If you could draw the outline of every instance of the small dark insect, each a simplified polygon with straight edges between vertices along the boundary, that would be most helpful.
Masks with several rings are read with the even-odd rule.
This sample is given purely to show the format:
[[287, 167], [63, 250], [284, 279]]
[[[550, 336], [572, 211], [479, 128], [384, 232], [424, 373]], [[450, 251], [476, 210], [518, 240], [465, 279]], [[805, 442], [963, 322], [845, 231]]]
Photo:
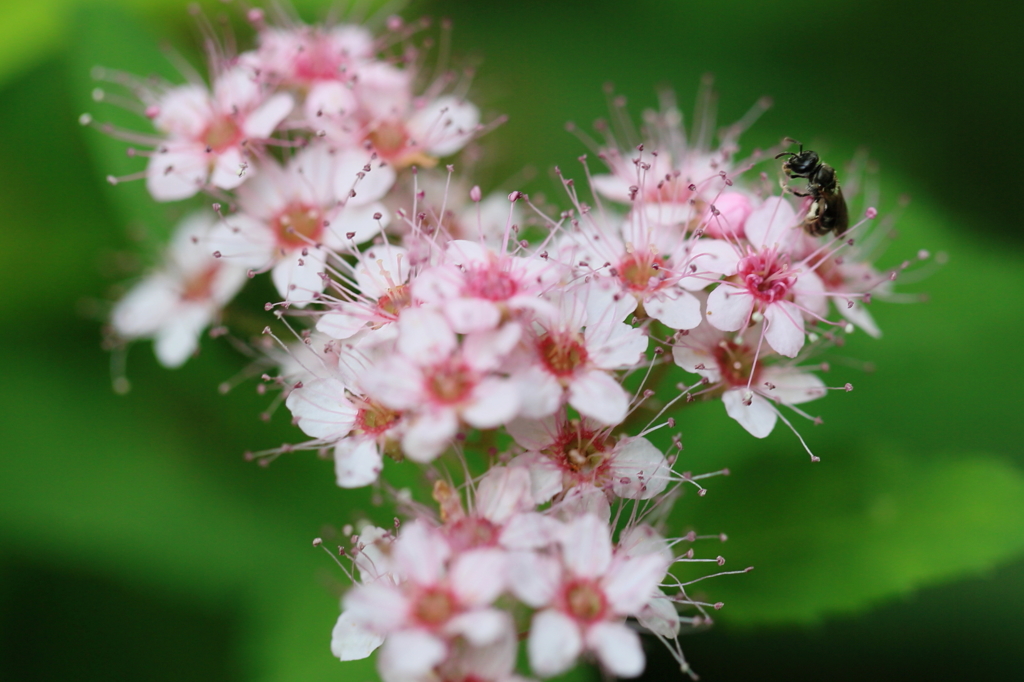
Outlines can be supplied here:
[[789, 178], [803, 178], [807, 180], [807, 193], [793, 191], [794, 195], [802, 197], [810, 196], [813, 200], [802, 225], [811, 235], [822, 236], [833, 230], [838, 235], [844, 234], [849, 225], [849, 216], [847, 206], [836, 177], [835, 170], [830, 166], [821, 162], [817, 153], [810, 150], [804, 150], [801, 143], [799, 152], [783, 152], [777, 155], [776, 159], [788, 156], [782, 165], [782, 169]]

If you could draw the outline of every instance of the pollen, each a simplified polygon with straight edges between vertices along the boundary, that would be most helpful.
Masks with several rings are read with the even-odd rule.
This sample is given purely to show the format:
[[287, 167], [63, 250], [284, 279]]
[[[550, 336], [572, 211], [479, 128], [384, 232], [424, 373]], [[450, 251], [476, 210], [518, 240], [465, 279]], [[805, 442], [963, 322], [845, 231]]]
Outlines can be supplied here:
[[301, 202], [295, 202], [288, 205], [272, 219], [271, 224], [279, 244], [282, 248], [290, 250], [305, 247], [319, 241], [325, 227], [325, 223], [320, 209]]
[[607, 608], [606, 599], [601, 589], [592, 581], [579, 579], [568, 583], [565, 587], [563, 598], [565, 611], [575, 619], [585, 623], [595, 622], [603, 618]]
[[585, 364], [588, 358], [588, 354], [582, 338], [578, 333], [566, 332], [562, 333], [548, 332], [541, 337], [538, 342], [538, 349], [543, 363], [550, 372], [560, 377], [569, 377], [580, 367]]

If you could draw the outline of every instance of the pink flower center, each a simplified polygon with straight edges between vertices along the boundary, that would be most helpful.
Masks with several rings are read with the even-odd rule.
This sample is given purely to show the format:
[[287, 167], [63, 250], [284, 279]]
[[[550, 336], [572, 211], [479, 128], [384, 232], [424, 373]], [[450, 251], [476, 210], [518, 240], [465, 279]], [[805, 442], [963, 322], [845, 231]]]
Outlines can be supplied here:
[[544, 455], [559, 465], [563, 472], [577, 479], [576, 483], [596, 479], [607, 473], [607, 460], [605, 453], [613, 444], [610, 438], [601, 432], [585, 428], [579, 420], [570, 420], [561, 427], [555, 441], [543, 451]]
[[355, 419], [355, 429], [368, 436], [377, 436], [382, 434], [398, 421], [401, 414], [372, 401], [367, 401], [358, 412]]
[[201, 136], [202, 141], [210, 151], [220, 153], [231, 147], [236, 146], [242, 139], [243, 135], [242, 131], [234, 117], [225, 115], [213, 120]]
[[344, 54], [339, 50], [335, 49], [330, 38], [323, 36], [316, 36], [310, 40], [298, 54], [294, 62], [295, 80], [309, 82], [323, 80], [332, 80], [337, 78], [344, 60]]
[[287, 206], [272, 219], [271, 224], [279, 245], [284, 249], [291, 250], [310, 246], [319, 241], [324, 228], [324, 222], [322, 214], [319, 208], [300, 202], [293, 202]]
[[406, 150], [409, 137], [404, 125], [399, 122], [383, 122], [376, 126], [367, 137], [380, 156], [390, 159], [398, 156]]
[[219, 264], [213, 264], [185, 281], [180, 295], [182, 300], [187, 301], [205, 301], [211, 297], [213, 284], [219, 269]]
[[764, 303], [772, 303], [784, 299], [788, 294], [796, 279], [795, 273], [791, 270], [788, 256], [777, 252], [775, 248], [764, 250], [741, 259], [738, 265], [738, 276], [745, 287], [755, 298]]
[[446, 526], [447, 534], [450, 543], [455, 551], [462, 551], [479, 547], [496, 546], [499, 528], [486, 519], [474, 516], [465, 516], [460, 519]]
[[390, 288], [378, 299], [377, 304], [378, 309], [383, 315], [396, 318], [401, 311], [411, 305], [412, 301], [411, 292], [407, 284], [402, 284]]
[[435, 400], [443, 404], [457, 404], [467, 399], [476, 384], [476, 375], [470, 368], [461, 363], [449, 361], [436, 365], [428, 370], [426, 374], [426, 388]]
[[458, 610], [458, 602], [447, 590], [437, 587], [426, 588], [416, 599], [412, 614], [419, 623], [428, 627], [435, 627], [445, 624]]
[[661, 260], [650, 253], [630, 253], [620, 263], [618, 270], [620, 279], [626, 287], [633, 291], [639, 291], [656, 290], [663, 286], [667, 273], [661, 266]]
[[376, 125], [365, 138], [369, 142], [380, 157], [388, 161], [396, 168], [401, 168], [414, 165], [424, 168], [431, 168], [436, 165], [437, 159], [426, 154], [419, 145], [421, 140], [414, 141], [410, 140], [407, 130], [401, 121], [385, 121]]
[[573, 332], [547, 332], [538, 339], [538, 350], [542, 361], [549, 371], [559, 377], [571, 376], [581, 366], [588, 360], [588, 354], [581, 335]]
[[518, 289], [518, 283], [509, 273], [501, 269], [496, 262], [487, 267], [483, 267], [471, 270], [466, 274], [466, 281], [465, 292], [471, 296], [494, 301], [504, 301], [516, 294]]
[[562, 598], [564, 611], [579, 622], [590, 623], [603, 619], [607, 610], [607, 603], [602, 590], [594, 581], [585, 579], [576, 579], [567, 583], [564, 588]]
[[[732, 386], [746, 386], [752, 374], [760, 373], [760, 366], [754, 367], [754, 354], [753, 349], [746, 345], [727, 340], [722, 340], [713, 352], [714, 357], [724, 382]], [[756, 375], [753, 380], [756, 382]]]
[[650, 193], [649, 199], [661, 203], [682, 203], [687, 201], [690, 197], [692, 193], [689, 189], [689, 183], [684, 183], [680, 178], [677, 171], [674, 176], [669, 178], [663, 178], [657, 182], [654, 192]]

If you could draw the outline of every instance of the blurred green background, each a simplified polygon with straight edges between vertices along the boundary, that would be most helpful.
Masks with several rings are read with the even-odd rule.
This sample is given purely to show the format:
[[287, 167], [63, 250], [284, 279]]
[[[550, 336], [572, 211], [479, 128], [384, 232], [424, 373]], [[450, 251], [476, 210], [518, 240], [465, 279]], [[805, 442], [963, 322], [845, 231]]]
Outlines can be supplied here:
[[[904, 290], [928, 293], [928, 303], [874, 305], [886, 337], [877, 342], [858, 334], [831, 356], [830, 384], [857, 386], [812, 406], [825, 424], [800, 427], [822, 462], [810, 465], [793, 436], [782, 428], [764, 442], [751, 439], [714, 404], [693, 406], [680, 419], [686, 448], [679, 466], [697, 472], [729, 466], [732, 477], [712, 480], [708, 497], [683, 499], [676, 515], [680, 530], [730, 534], [727, 545], [697, 547], [755, 572], [706, 582], [705, 595], [726, 602], [714, 628], [684, 636], [683, 648], [704, 680], [1019, 679], [1024, 660], [1024, 426], [1021, 413], [1024, 258], [1019, 190], [1024, 184], [1020, 32], [1024, 5], [997, 3], [838, 1], [820, 3], [605, 1], [491, 3], [446, 1], [417, 3], [403, 13], [453, 19], [453, 52], [478, 67], [474, 96], [487, 112], [511, 116], [486, 147], [499, 158], [480, 181], [493, 187], [531, 167], [537, 175], [516, 187], [556, 197], [549, 169], [558, 163], [573, 176], [583, 147], [563, 126], [606, 116], [605, 81], [628, 98], [633, 115], [656, 103], [655, 86], [670, 85], [689, 112], [702, 74], [716, 75], [720, 125], [737, 120], [758, 97], [771, 95], [776, 104], [741, 141], [746, 150], [796, 136], [837, 166], [865, 147], [878, 163], [883, 215], [909, 195], [887, 263], [913, 257], [919, 248], [948, 254], [948, 265]], [[257, 417], [269, 402], [249, 383], [223, 397], [216, 387], [247, 364], [228, 344], [205, 341], [201, 355], [176, 372], [158, 368], [145, 342], [129, 353], [130, 395], [111, 392], [108, 354], [100, 348], [100, 316], [113, 286], [130, 276], [130, 253], [140, 253], [185, 210], [147, 201], [141, 183], [111, 187], [102, 178], [141, 166], [123, 157], [123, 146], [76, 124], [83, 110], [113, 116], [90, 101], [92, 65], [175, 74], [157, 47], [163, 40], [194, 59], [197, 31], [181, 0], [38, 0], [0, 3], [0, 266], [3, 351], [10, 361], [0, 398], [0, 679], [21, 680], [373, 680], [371, 665], [333, 661], [327, 645], [337, 612], [338, 572], [309, 541], [363, 515], [385, 524], [391, 517], [364, 492], [335, 489], [331, 465], [307, 453], [284, 457], [267, 470], [243, 461], [242, 452], [298, 439], [283, 413], [266, 425]], [[670, 662], [652, 645], [650, 679], [671, 675]], [[308, 20], [324, 14], [328, 2], [298, 3]], [[240, 10], [209, 1], [210, 16]]]

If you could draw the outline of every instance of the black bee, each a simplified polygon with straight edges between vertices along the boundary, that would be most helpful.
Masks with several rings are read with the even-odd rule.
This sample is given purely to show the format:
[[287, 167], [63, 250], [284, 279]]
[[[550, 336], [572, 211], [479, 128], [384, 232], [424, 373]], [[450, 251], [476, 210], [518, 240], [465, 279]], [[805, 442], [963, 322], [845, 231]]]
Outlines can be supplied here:
[[807, 193], [793, 191], [794, 195], [802, 197], [811, 196], [813, 201], [802, 224], [811, 235], [820, 236], [834, 230], [837, 235], [844, 234], [849, 225], [849, 216], [847, 206], [836, 177], [835, 170], [830, 166], [821, 162], [817, 153], [808, 149], [806, 152], [800, 144], [800, 152], [782, 152], [774, 158], [789, 157], [782, 163], [782, 169], [789, 178], [803, 178], [807, 180]]

